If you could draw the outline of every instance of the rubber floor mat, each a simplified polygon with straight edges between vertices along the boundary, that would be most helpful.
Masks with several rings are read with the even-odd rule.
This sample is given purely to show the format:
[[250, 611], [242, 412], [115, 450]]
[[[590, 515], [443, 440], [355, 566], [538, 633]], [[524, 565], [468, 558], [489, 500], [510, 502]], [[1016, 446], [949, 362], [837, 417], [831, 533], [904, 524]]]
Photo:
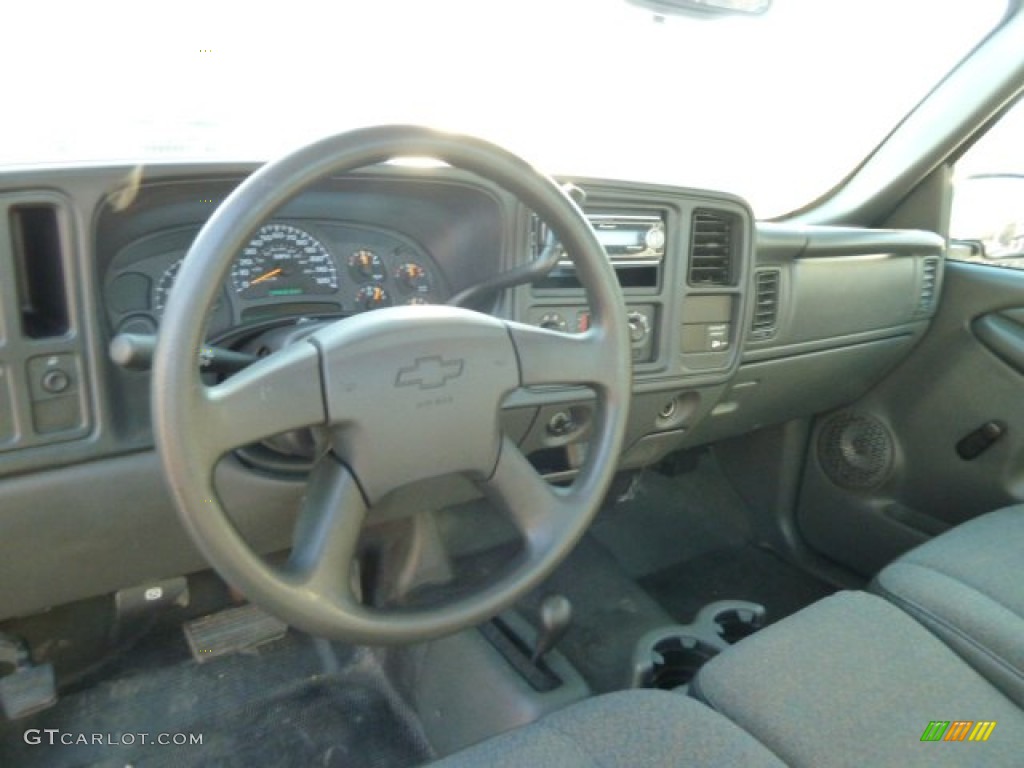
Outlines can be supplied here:
[[310, 766], [358, 768], [388, 768], [418, 765], [431, 757], [418, 724], [392, 691], [372, 654], [366, 649], [345, 649], [341, 658], [314, 646], [312, 639], [295, 633], [248, 653], [238, 654], [200, 665], [189, 659], [154, 669], [138, 669], [63, 697], [54, 708], [15, 722], [0, 722], [0, 766], [69, 768], [81, 766], [151, 768]]

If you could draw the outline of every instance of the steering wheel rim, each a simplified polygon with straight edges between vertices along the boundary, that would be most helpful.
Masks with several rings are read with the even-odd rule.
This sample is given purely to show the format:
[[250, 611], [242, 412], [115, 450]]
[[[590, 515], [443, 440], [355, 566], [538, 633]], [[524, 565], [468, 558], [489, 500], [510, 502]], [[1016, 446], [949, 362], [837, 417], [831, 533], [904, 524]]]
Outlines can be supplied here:
[[[292, 625], [316, 635], [355, 642], [381, 644], [420, 641], [488, 620], [542, 581], [569, 552], [590, 523], [612, 479], [622, 450], [631, 388], [631, 358], [623, 297], [611, 265], [580, 209], [553, 181], [508, 151], [480, 139], [444, 133], [417, 126], [384, 126], [357, 130], [324, 139], [265, 166], [246, 179], [209, 218], [187, 254], [165, 309], [153, 367], [152, 408], [157, 449], [181, 522], [214, 569], [253, 602]], [[546, 220], [574, 260], [591, 309], [591, 327], [583, 334], [565, 335], [452, 307], [405, 307], [380, 310], [341, 320], [210, 388], [203, 383], [195, 362], [205, 328], [205, 317], [237, 254], [260, 225], [288, 201], [319, 180], [402, 156], [432, 156], [498, 184]], [[511, 517], [525, 540], [524, 552], [509, 572], [481, 590], [438, 607], [388, 611], [361, 605], [351, 591], [350, 572], [366, 511], [388, 490], [422, 478], [455, 472], [468, 476]], [[333, 447], [318, 463], [305, 493], [288, 565], [273, 567], [249, 547], [220, 503], [213, 481], [215, 464], [232, 449], [279, 432], [316, 424], [329, 428]], [[501, 400], [515, 388], [556, 383], [588, 385], [597, 395], [587, 455], [573, 484], [565, 489], [548, 485], [498, 425]], [[371, 434], [389, 436], [399, 464], [397, 481], [381, 470]], [[450, 414], [458, 414], [467, 432], [447, 444], [451, 457], [433, 443]], [[410, 415], [416, 414], [421, 451], [415, 451], [416, 440], [393, 442]], [[369, 414], [365, 394], [386, 386], [390, 406]]]

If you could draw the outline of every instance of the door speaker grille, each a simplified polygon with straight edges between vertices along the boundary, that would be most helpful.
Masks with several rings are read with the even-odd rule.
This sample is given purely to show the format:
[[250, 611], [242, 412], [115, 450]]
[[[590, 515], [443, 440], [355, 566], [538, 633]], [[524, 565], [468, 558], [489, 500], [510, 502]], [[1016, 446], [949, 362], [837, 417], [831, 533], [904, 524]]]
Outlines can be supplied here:
[[850, 489], [868, 489], [876, 487], [886, 479], [892, 466], [894, 450], [893, 440], [888, 430], [879, 420], [866, 415], [844, 412], [829, 417], [822, 426], [818, 438], [818, 457], [823, 470], [830, 480], [839, 487]]

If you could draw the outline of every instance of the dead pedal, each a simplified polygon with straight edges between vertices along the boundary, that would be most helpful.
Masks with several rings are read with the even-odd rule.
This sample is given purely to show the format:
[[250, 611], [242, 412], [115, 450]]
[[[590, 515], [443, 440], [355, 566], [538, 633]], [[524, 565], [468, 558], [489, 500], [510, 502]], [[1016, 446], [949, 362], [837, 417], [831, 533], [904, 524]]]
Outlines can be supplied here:
[[225, 610], [185, 623], [183, 629], [193, 657], [197, 662], [202, 663], [229, 654], [242, 651], [283, 637], [288, 627], [286, 623], [266, 613], [256, 606], [251, 604]]

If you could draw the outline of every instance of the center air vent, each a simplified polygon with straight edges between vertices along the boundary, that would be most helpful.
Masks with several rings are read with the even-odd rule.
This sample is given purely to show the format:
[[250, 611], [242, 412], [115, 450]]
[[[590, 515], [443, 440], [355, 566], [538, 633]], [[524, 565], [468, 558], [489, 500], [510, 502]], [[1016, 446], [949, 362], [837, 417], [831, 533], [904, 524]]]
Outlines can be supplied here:
[[921, 288], [916, 314], [920, 316], [928, 316], [934, 311], [937, 295], [937, 289], [939, 262], [937, 258], [931, 257], [923, 261]]
[[738, 243], [734, 231], [735, 218], [730, 214], [724, 212], [705, 209], [694, 210], [691, 223], [691, 242], [689, 272], [689, 283], [693, 286], [727, 286], [735, 284], [735, 257]]
[[763, 270], [757, 272], [755, 278], [755, 305], [750, 337], [757, 340], [772, 338], [775, 334], [777, 325], [779, 297], [780, 275], [780, 270]]

